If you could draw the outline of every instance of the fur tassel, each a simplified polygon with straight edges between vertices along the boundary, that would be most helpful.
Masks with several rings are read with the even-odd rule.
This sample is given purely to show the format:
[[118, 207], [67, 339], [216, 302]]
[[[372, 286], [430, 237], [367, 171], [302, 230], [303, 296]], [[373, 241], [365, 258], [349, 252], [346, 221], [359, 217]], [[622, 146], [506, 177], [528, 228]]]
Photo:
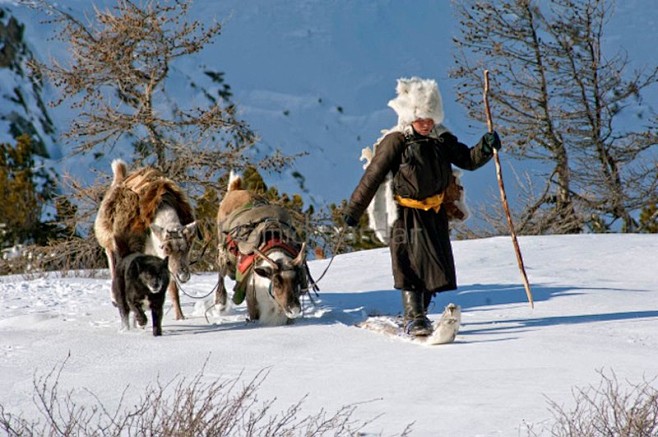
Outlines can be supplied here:
[[233, 170], [231, 170], [229, 176], [227, 192], [240, 190], [243, 189], [242, 186], [242, 176]]
[[127, 174], [127, 165], [124, 160], [118, 159], [112, 160], [111, 166], [113, 173], [113, 180], [111, 186], [115, 186], [119, 184], [126, 178]]

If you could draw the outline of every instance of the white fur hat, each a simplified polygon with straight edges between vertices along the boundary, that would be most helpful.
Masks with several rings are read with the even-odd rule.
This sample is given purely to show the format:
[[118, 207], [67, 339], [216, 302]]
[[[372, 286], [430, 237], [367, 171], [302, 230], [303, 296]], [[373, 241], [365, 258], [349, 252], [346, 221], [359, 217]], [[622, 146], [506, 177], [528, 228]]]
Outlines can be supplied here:
[[431, 79], [422, 79], [418, 77], [402, 78], [398, 79], [396, 88], [397, 96], [396, 98], [388, 102], [388, 106], [395, 110], [398, 116], [398, 125], [409, 125], [414, 121], [421, 118], [432, 118], [437, 125], [442, 123], [444, 119], [444, 115], [441, 96], [436, 81]]

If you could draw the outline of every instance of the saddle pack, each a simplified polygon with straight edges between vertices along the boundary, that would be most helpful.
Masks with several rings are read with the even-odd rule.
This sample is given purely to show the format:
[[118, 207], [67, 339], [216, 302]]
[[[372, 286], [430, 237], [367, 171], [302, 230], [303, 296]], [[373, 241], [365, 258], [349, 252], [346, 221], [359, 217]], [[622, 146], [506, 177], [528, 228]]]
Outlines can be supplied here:
[[[274, 249], [281, 250], [294, 259], [300, 252], [301, 246], [297, 238], [297, 234], [292, 224], [292, 219], [288, 211], [280, 205], [266, 204], [248, 205], [231, 213], [222, 224], [221, 234], [224, 240], [220, 242], [220, 262], [226, 266], [227, 275], [236, 282], [233, 298], [235, 305], [243, 302], [246, 294], [247, 282], [245, 278], [252, 274], [257, 254], [256, 249], [266, 255]], [[307, 288], [306, 274], [307, 267], [304, 263], [302, 288]]]

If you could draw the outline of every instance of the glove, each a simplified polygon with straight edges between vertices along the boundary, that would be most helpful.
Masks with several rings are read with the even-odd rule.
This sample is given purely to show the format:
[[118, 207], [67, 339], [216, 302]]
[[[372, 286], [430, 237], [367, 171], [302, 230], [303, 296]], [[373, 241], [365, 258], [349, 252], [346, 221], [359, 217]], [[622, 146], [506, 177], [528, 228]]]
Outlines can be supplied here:
[[351, 216], [349, 215], [344, 215], [343, 219], [346, 225], [351, 227], [355, 227], [358, 225], [359, 221]]
[[492, 131], [494, 132], [489, 132], [485, 133], [483, 137], [482, 137], [483, 149], [487, 154], [493, 153], [493, 148], [497, 151], [501, 149], [501, 144], [500, 139], [496, 131]]

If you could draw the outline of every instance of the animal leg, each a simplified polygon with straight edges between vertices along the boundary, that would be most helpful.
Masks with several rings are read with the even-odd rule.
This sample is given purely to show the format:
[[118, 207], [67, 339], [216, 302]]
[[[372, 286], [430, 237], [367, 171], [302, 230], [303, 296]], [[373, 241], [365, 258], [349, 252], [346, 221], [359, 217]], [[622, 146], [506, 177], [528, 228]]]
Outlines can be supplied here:
[[[105, 250], [108, 260], [108, 266], [110, 274], [110, 279], [114, 281], [115, 275], [115, 268], [116, 260], [114, 254], [111, 250], [107, 249]], [[116, 305], [117, 307], [117, 301], [114, 293], [112, 291], [111, 293], [111, 300], [115, 307]]]
[[121, 330], [130, 330], [129, 315], [130, 309], [127, 303], [125, 296], [125, 284], [121, 275], [119, 276], [113, 279], [111, 286], [111, 292], [112, 300], [114, 304], [118, 309], [120, 315], [121, 325], [122, 325]]
[[175, 280], [170, 280], [168, 287], [168, 291], [175, 313], [175, 320], [184, 320], [185, 318], [183, 314], [182, 309], [180, 305], [179, 292], [178, 287]]
[[251, 286], [248, 286], [246, 294], [246, 298], [248, 314], [250, 321], [255, 321], [260, 319], [260, 313], [257, 300], [256, 294], [255, 287]]
[[146, 325], [147, 321], [146, 315], [143, 310], [141, 301], [136, 303], [136, 304], [132, 302], [129, 304], [132, 312], [134, 313], [135, 317], [136, 324], [140, 327], [144, 327]]
[[215, 298], [214, 303], [218, 308], [221, 313], [227, 309], [227, 291], [224, 282], [224, 276], [221, 271], [218, 276], [218, 282], [217, 289], [215, 293]]
[[128, 306], [125, 301], [119, 300], [116, 304], [118, 308], [120, 316], [121, 324], [121, 330], [130, 330], [129, 316], [130, 310]]
[[162, 336], [162, 325], [163, 311], [162, 306], [152, 305], [151, 306], [151, 310], [153, 330], [153, 336]]

